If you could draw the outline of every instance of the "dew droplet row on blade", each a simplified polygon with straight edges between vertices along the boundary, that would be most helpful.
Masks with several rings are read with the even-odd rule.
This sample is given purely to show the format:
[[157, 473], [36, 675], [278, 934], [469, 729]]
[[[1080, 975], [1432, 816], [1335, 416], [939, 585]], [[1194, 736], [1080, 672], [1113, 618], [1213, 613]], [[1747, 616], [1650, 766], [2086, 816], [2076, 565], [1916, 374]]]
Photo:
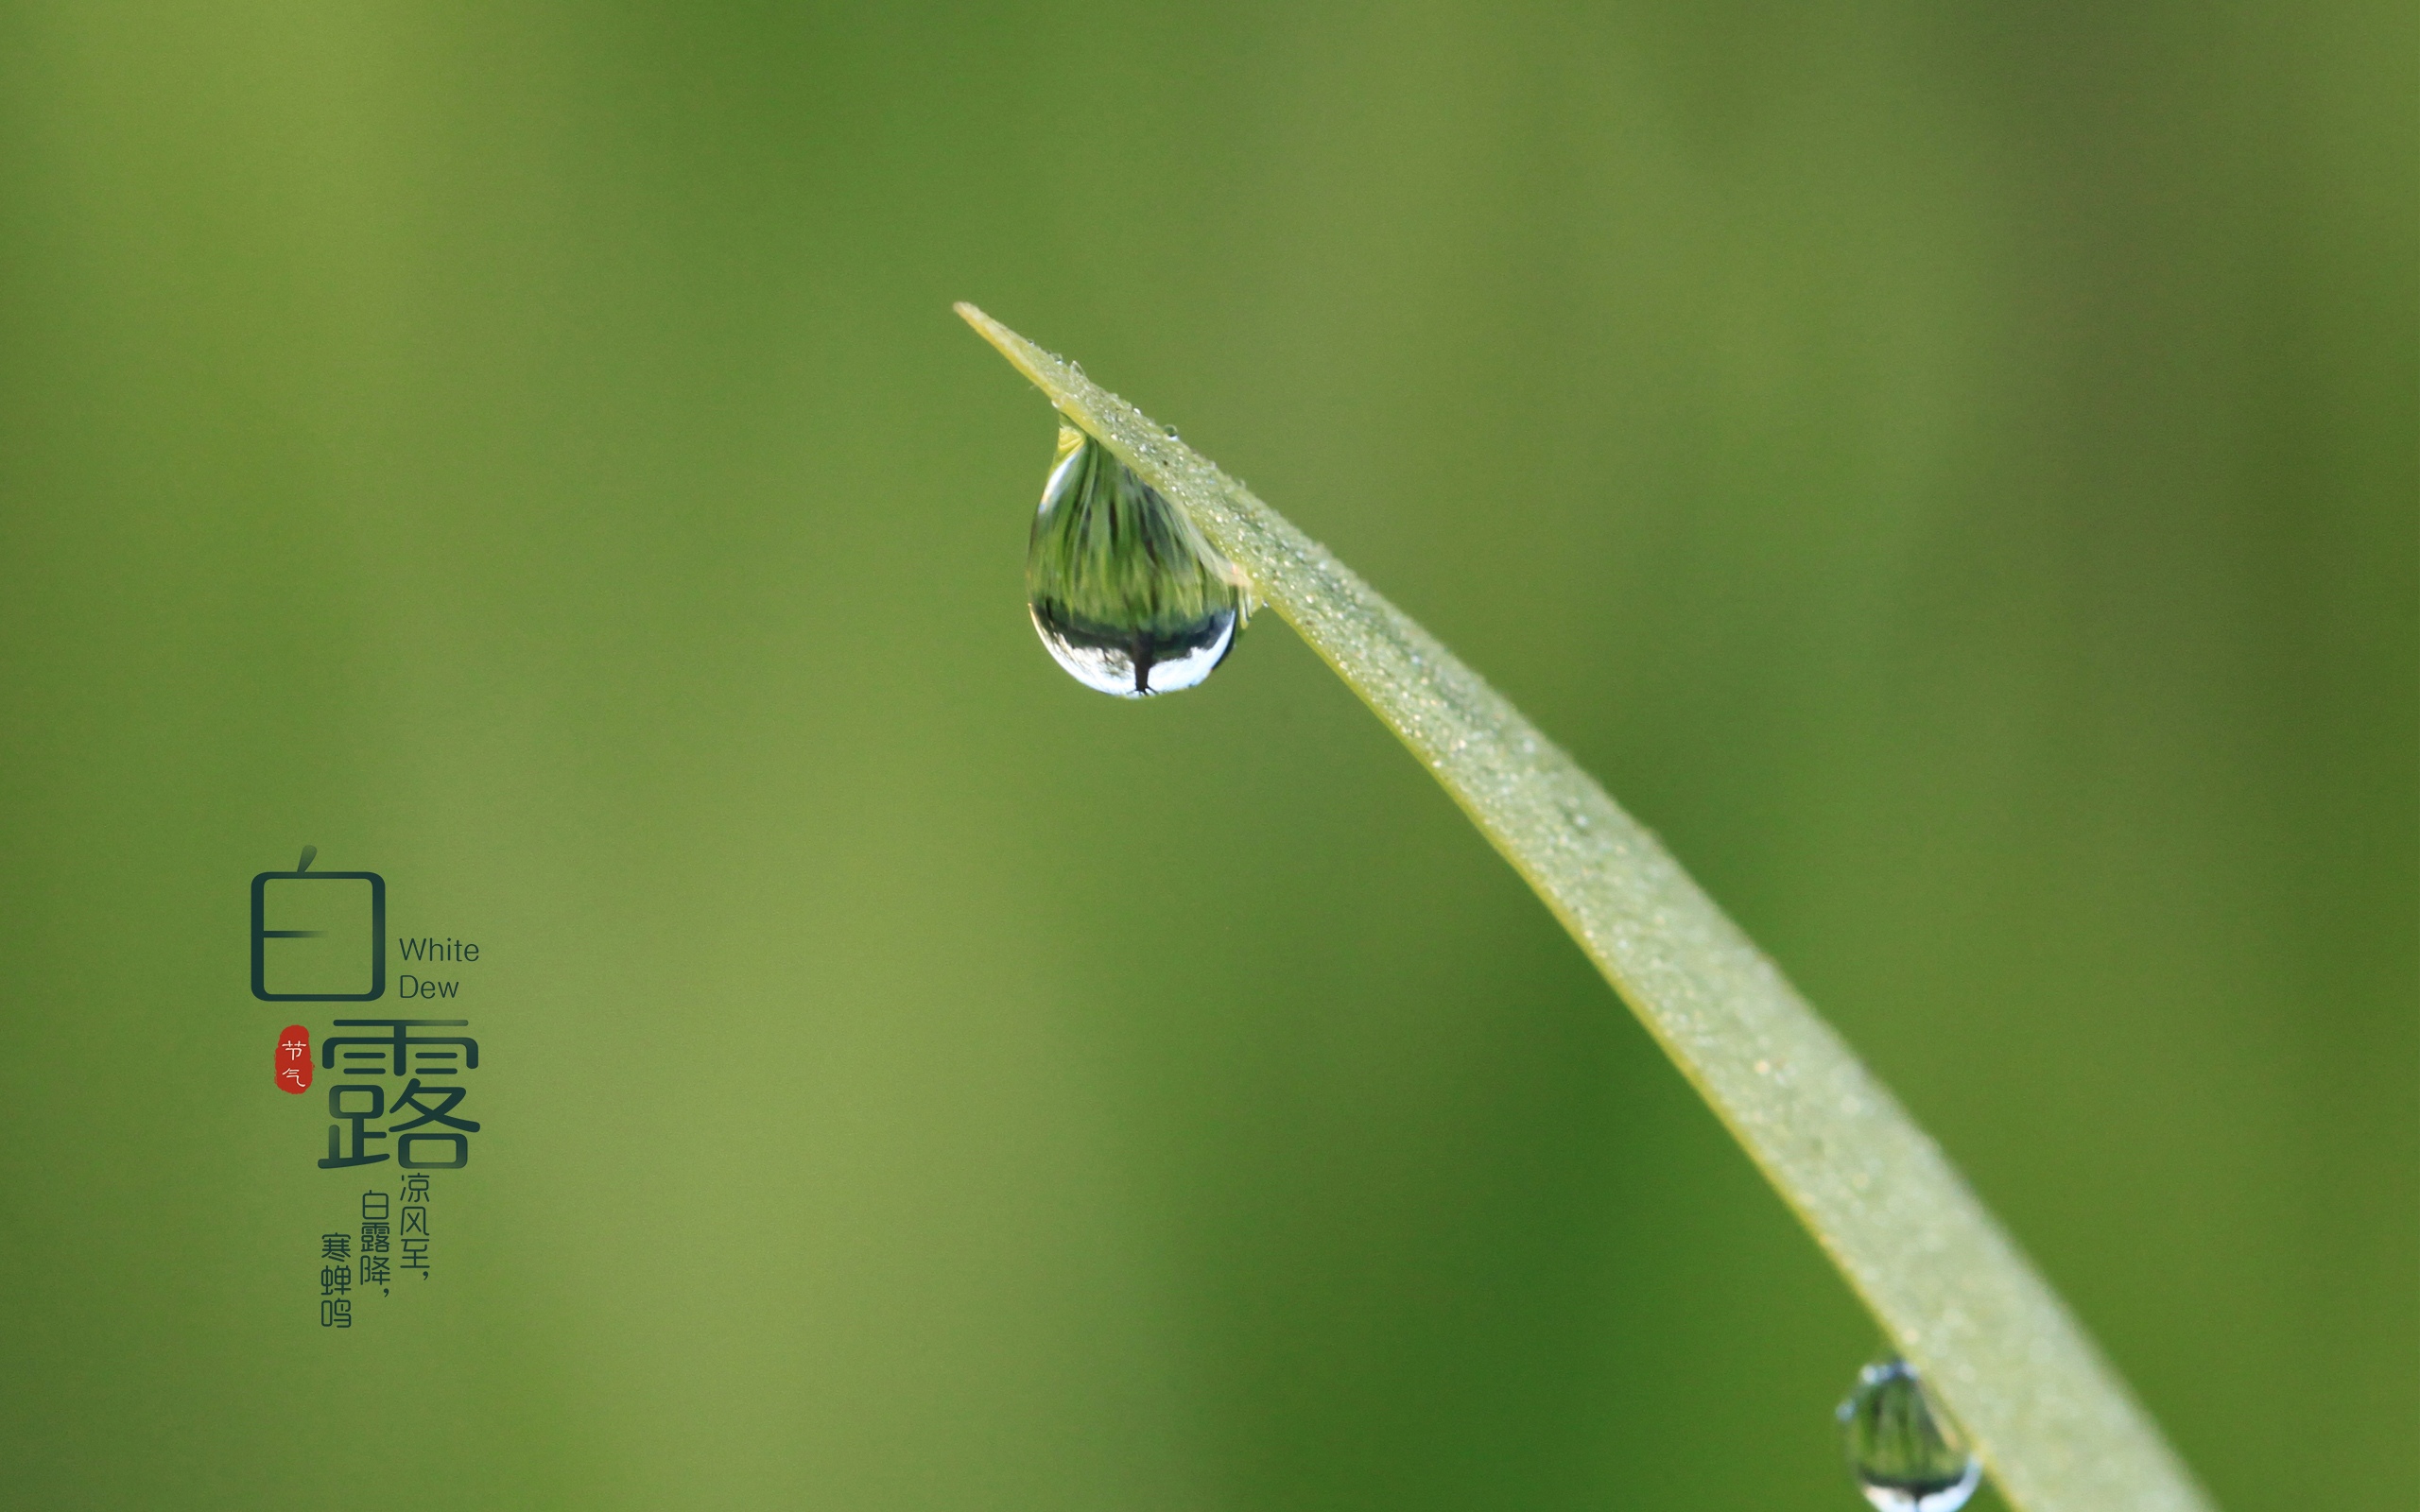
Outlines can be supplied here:
[[1242, 575], [1214, 549], [1184, 515], [1083, 430], [1063, 422], [1055, 463], [1032, 524], [1027, 568], [1028, 605], [1037, 632], [1058, 664], [1086, 686], [1113, 696], [1136, 698], [1198, 686], [1225, 659], [1249, 610]]

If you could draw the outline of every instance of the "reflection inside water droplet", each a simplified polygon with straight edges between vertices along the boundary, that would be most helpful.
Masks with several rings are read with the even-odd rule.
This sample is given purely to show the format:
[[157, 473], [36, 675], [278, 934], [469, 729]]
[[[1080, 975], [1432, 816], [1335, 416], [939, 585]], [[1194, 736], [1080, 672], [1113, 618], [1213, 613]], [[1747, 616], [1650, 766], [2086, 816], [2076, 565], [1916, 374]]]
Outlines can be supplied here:
[[1204, 680], [1229, 652], [1246, 609], [1239, 573], [1212, 548], [1184, 515], [1081, 429], [1062, 424], [1057, 459], [1033, 523], [1027, 567], [1028, 602], [1036, 630], [1057, 662], [1084, 685], [1117, 696], [1137, 697], [1191, 687]]
[[1838, 1408], [1847, 1457], [1866, 1499], [1881, 1512], [1955, 1512], [1969, 1500], [1981, 1480], [1981, 1464], [1967, 1449], [1910, 1365], [1893, 1358], [1864, 1366], [1853, 1394]]

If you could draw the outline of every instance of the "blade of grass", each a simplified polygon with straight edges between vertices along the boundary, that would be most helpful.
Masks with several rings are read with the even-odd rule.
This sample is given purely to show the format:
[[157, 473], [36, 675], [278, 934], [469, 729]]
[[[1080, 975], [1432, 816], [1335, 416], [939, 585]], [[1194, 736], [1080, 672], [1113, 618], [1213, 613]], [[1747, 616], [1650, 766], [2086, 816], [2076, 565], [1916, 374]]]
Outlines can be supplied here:
[[2207, 1512], [2210, 1503], [2064, 1305], [1899, 1103], [1660, 845], [1522, 714], [1426, 631], [1250, 491], [1078, 369], [962, 302], [956, 310], [1069, 417], [1181, 507], [1422, 762], [1546, 902], [1727, 1125], [1971, 1437], [2007, 1501], [2028, 1512]]

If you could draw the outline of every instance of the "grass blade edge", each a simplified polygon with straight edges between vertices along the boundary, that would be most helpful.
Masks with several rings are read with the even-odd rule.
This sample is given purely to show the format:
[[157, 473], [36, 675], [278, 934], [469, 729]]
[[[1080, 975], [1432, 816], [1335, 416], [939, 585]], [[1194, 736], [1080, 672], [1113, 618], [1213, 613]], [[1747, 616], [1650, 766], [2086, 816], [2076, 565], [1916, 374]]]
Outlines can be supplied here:
[[1282, 516], [1132, 406], [969, 304], [957, 311], [1064, 412], [1179, 506], [1430, 771], [1478, 827], [1540, 895], [1799, 1216], [1892, 1339], [1966, 1429], [2007, 1501], [2030, 1512], [2209, 1512], [2211, 1503], [2060, 1299], [1905, 1109], [1651, 835], [1474, 671]]

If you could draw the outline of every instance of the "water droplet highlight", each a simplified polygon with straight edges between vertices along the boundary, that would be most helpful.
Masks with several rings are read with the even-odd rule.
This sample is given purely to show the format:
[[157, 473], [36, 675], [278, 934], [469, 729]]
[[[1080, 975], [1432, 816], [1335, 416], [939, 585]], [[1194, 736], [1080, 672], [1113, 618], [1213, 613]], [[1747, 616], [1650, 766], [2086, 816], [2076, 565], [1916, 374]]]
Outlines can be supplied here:
[[1979, 1486], [1983, 1469], [1910, 1366], [1895, 1358], [1865, 1366], [1851, 1396], [1837, 1409], [1849, 1465], [1870, 1504], [1883, 1512], [1957, 1512]]
[[1240, 573], [1216, 551], [1184, 514], [1084, 431], [1063, 423], [1056, 460], [1032, 525], [1027, 567], [1028, 606], [1037, 632], [1058, 664], [1089, 688], [1117, 696], [1139, 697], [1192, 687], [1206, 679], [1230, 651], [1248, 607]]

